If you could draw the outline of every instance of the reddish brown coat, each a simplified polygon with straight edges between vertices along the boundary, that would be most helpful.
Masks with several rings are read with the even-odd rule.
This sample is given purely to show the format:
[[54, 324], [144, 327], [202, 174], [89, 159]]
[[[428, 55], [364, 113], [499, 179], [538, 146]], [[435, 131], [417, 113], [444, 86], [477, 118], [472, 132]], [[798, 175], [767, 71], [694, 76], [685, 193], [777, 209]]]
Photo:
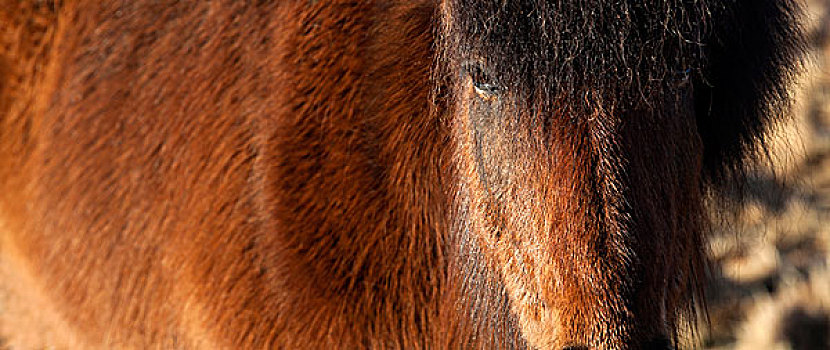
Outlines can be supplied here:
[[[507, 110], [515, 118], [485, 136], [490, 143], [481, 151], [475, 121], [467, 117], [475, 106], [477, 87], [459, 79], [446, 54], [454, 34], [451, 1], [290, 0], [270, 1], [113, 1], [85, 2], [0, 0], [0, 276], [9, 299], [0, 316], [0, 330], [14, 346], [83, 348], [459, 348], [591, 346], [613, 348], [637, 347], [672, 334], [700, 284], [702, 264], [702, 207], [709, 139], [700, 132], [688, 86], [672, 88], [677, 94], [646, 96], [665, 109], [600, 102], [587, 114], [566, 96], [554, 101], [553, 120], [573, 121], [517, 132], [534, 121], [529, 110]], [[498, 201], [486, 181], [492, 176], [499, 180]]]

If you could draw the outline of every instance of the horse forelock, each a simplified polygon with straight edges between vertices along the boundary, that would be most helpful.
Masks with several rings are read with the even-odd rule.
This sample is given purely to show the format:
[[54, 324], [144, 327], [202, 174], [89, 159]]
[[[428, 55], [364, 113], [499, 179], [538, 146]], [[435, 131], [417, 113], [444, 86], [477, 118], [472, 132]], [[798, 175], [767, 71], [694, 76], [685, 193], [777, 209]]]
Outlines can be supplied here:
[[[480, 60], [494, 80], [512, 92], [533, 100], [549, 100], [564, 96], [574, 98], [574, 105], [585, 100], [585, 94], [596, 94], [607, 103], [634, 105], [643, 103], [654, 91], [664, 91], [666, 86], [697, 72], [702, 68], [704, 41], [709, 31], [710, 5], [708, 1], [698, 0], [693, 1], [665, 0], [646, 2], [593, 0], [585, 1], [562, 0], [550, 1], [540, 0], [498, 1], [449, 0], [444, 5], [445, 31], [446, 35], [443, 54], [448, 62], [461, 56], [465, 59]], [[596, 106], [588, 105], [586, 111]]]

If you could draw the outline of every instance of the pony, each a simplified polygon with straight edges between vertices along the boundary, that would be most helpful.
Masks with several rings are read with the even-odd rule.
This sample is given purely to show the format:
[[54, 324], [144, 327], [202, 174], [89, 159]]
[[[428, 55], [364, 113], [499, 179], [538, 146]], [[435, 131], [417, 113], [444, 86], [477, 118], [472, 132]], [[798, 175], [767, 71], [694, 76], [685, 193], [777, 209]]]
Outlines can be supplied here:
[[0, 330], [13, 346], [72, 348], [404, 348], [613, 349], [672, 348], [703, 306], [707, 197], [743, 177], [744, 162], [762, 155], [764, 133], [787, 109], [789, 84], [797, 72], [804, 41], [798, 24], [799, 4], [786, 0], [658, 0], [653, 2], [594, 0], [443, 0], [117, 1], [1, 0], [0, 5], [0, 253], [5, 299]]

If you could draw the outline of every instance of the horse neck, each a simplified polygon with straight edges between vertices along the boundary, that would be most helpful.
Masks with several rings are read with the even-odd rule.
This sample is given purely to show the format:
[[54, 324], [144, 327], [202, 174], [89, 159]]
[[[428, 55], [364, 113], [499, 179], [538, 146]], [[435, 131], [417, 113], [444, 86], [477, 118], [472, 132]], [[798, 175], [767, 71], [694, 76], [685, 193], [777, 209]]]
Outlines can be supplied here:
[[449, 148], [447, 131], [431, 106], [432, 27], [434, 10], [430, 4], [375, 4], [371, 2], [338, 1], [312, 4], [299, 0], [282, 8], [286, 17], [277, 30], [282, 34], [273, 48], [274, 91], [284, 91], [273, 105], [277, 109], [256, 120], [263, 135], [256, 167], [261, 174], [259, 204], [266, 232], [274, 232], [262, 241], [267, 261], [279, 262], [282, 282], [303, 295], [294, 295], [293, 312], [316, 310], [331, 321], [332, 329], [369, 334], [379, 330], [395, 338], [373, 337], [411, 346], [423, 342], [436, 316], [438, 300], [445, 273], [442, 240], [447, 228], [447, 205], [443, 189], [445, 157]]

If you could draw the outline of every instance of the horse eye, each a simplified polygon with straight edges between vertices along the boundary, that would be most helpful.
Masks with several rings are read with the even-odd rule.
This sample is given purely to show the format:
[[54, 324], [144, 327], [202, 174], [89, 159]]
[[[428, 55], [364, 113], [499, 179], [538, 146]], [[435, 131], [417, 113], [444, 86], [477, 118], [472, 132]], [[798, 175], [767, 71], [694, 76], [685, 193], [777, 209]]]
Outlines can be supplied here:
[[501, 88], [479, 63], [471, 61], [467, 61], [461, 65], [462, 75], [469, 76], [473, 84], [474, 89], [478, 95], [484, 98], [491, 98], [500, 93], [501, 92]]

